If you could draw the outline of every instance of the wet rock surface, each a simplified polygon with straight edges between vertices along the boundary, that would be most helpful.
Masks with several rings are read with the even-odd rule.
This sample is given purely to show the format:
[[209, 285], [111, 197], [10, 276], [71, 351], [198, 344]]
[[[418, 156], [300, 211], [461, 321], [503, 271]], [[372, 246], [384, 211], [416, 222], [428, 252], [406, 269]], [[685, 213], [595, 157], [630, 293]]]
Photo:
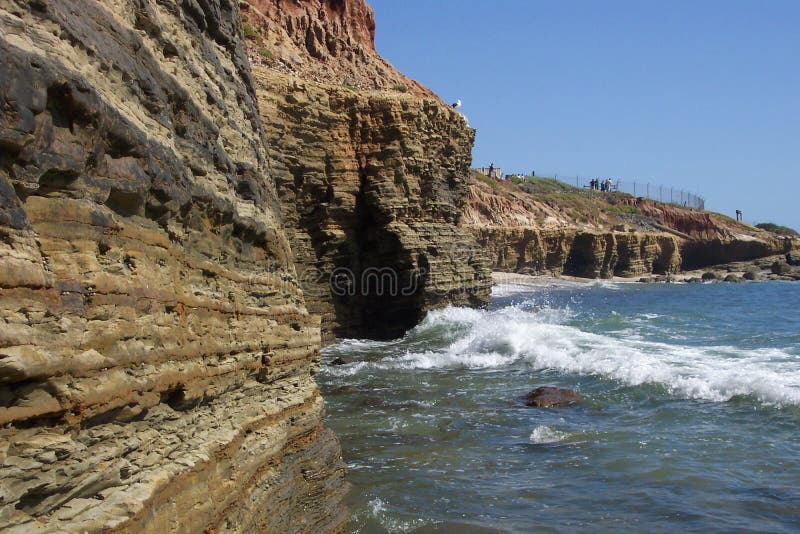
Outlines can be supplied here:
[[538, 407], [556, 407], [572, 405], [581, 401], [582, 397], [575, 391], [567, 389], [549, 386], [545, 386], [534, 389], [525, 396], [525, 402], [527, 406]]

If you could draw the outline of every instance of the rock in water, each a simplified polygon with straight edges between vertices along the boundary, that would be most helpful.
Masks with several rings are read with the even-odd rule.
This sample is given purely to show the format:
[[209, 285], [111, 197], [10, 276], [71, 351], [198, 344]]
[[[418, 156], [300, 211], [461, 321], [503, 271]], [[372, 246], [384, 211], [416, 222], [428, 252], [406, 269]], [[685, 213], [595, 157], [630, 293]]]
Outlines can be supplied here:
[[527, 394], [526, 397], [526, 406], [545, 407], [567, 406], [574, 404], [582, 400], [582, 397], [575, 391], [568, 389], [549, 386], [537, 388]]
[[352, 361], [341, 357], [337, 357], [337, 358], [331, 361], [330, 365], [334, 366], [338, 366], [345, 365], [352, 363]]

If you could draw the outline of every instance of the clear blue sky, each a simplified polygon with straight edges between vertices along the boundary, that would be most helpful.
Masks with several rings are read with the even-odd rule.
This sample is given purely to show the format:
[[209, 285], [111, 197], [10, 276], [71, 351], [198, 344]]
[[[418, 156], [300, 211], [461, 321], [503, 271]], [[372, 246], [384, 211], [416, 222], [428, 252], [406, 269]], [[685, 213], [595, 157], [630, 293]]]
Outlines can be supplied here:
[[545, 1], [525, 0], [469, 1], [447, 0], [367, 0], [377, 13], [376, 44], [379, 52], [401, 71], [431, 88], [448, 102], [463, 99], [462, 111], [477, 130], [473, 166], [495, 164], [507, 171], [596, 175], [658, 183], [697, 192], [706, 198], [706, 208], [732, 215], [740, 208], [747, 222], [774, 222], [800, 228], [800, 0], [706, 0], [702, 1], [590, 0]]

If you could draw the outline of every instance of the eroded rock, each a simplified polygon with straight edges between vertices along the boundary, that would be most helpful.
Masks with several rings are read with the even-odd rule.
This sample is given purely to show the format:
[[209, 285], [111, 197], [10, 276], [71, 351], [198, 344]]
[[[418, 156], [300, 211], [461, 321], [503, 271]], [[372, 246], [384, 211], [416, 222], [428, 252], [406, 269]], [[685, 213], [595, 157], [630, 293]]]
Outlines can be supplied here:
[[583, 399], [577, 392], [569, 389], [547, 386], [535, 388], [525, 396], [526, 405], [537, 407], [551, 407], [568, 406], [579, 402]]

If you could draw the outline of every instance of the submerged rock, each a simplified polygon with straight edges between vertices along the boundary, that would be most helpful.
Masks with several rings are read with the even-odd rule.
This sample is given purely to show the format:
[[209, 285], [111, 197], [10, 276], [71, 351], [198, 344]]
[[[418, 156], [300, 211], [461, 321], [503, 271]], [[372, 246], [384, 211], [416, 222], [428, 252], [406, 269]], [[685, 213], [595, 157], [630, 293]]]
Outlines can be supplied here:
[[340, 357], [337, 357], [337, 358], [331, 361], [329, 365], [335, 366], [346, 365], [352, 363], [352, 361], [348, 359]]
[[527, 406], [544, 407], [566, 406], [574, 404], [582, 400], [582, 397], [575, 391], [568, 389], [549, 386], [535, 388], [525, 396]]

